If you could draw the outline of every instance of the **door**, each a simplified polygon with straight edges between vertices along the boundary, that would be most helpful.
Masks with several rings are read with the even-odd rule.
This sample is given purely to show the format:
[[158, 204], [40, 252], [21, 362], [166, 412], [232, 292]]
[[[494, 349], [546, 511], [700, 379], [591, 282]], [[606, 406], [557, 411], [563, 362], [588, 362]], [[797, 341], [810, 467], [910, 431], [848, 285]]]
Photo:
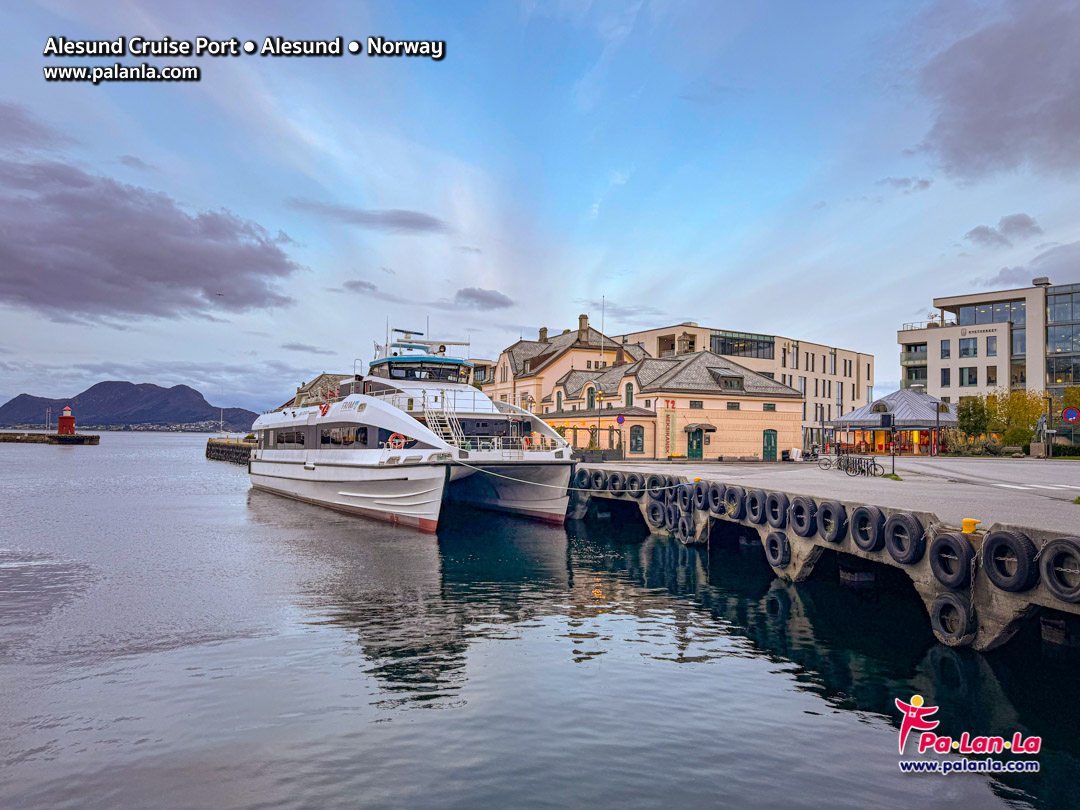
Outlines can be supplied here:
[[688, 432], [688, 448], [687, 457], [690, 459], [703, 459], [703, 431], [698, 429]]
[[768, 461], [776, 461], [777, 457], [777, 431], [772, 429], [764, 430], [763, 439], [763, 460]]

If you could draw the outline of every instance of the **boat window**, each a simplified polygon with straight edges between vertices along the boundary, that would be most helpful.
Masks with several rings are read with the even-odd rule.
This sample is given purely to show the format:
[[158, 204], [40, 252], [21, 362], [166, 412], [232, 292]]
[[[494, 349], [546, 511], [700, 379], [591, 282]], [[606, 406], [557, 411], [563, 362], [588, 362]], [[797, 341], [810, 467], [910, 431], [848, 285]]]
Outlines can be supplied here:
[[304, 430], [289, 430], [279, 431], [278, 438], [278, 443], [282, 449], [303, 449], [305, 442]]
[[375, 376], [388, 376], [394, 379], [400, 379], [447, 382], [456, 383], [468, 383], [469, 367], [459, 363], [427, 363], [414, 361], [386, 363], [389, 368], [388, 374], [384, 365], [377, 366], [370, 373]]

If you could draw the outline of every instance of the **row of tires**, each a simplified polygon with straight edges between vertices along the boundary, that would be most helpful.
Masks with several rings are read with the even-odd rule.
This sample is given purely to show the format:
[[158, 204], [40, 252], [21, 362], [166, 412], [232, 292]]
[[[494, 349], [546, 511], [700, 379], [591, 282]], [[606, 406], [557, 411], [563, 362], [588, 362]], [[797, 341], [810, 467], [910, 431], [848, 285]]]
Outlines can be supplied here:
[[[827, 543], [840, 544], [849, 536], [856, 547], [870, 553], [884, 549], [900, 565], [918, 564], [928, 552], [933, 575], [949, 589], [968, 588], [976, 567], [976, 553], [969, 539], [959, 531], [939, 534], [926, 543], [928, 533], [917, 516], [901, 512], [887, 517], [875, 506], [858, 506], [850, 511], [838, 501], [817, 501], [801, 495], [790, 499], [786, 494], [701, 481], [686, 484], [674, 476], [628, 474], [580, 468], [575, 473], [574, 486], [579, 489], [605, 490], [617, 496], [639, 499], [648, 496], [645, 512], [650, 527], [671, 531], [680, 541], [691, 542], [695, 534], [694, 511], [702, 511], [779, 530], [790, 528], [795, 535], [808, 539], [818, 535]], [[985, 536], [978, 556], [989, 580], [1001, 590], [1016, 593], [1030, 590], [1041, 580], [1048, 591], [1061, 601], [1080, 604], [1080, 537], [1062, 537], [1048, 541], [1040, 551], [1024, 532], [999, 530]], [[786, 532], [774, 531], [767, 536], [764, 548], [771, 566], [783, 570], [791, 561], [791, 546]]]

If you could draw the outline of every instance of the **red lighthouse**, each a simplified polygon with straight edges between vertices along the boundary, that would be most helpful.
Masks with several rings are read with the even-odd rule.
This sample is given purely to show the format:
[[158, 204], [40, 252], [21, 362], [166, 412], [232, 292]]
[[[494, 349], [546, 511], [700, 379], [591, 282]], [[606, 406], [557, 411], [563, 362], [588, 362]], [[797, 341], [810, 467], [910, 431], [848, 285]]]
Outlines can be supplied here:
[[58, 435], [75, 435], [75, 419], [73, 415], [70, 406], [65, 406], [62, 413], [58, 418]]

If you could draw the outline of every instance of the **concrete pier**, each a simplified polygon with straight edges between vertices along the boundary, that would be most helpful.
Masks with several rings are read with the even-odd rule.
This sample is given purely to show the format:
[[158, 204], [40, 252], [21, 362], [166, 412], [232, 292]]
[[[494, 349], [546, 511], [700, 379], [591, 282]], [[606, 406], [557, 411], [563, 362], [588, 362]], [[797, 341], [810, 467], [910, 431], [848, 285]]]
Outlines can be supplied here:
[[211, 438], [207, 440], [206, 459], [225, 461], [242, 465], [247, 465], [249, 461], [251, 450], [257, 446], [255, 444], [236, 440], [216, 438]]
[[[758, 539], [776, 576], [790, 583], [805, 580], [826, 551], [836, 552], [840, 570], [859, 588], [874, 588], [874, 571], [883, 565], [906, 572], [928, 612], [935, 636], [947, 646], [969, 646], [984, 652], [1006, 643], [1027, 620], [1037, 617], [1080, 617], [1080, 585], [1074, 594], [1070, 589], [1080, 572], [1067, 552], [1055, 562], [1039, 559], [1048, 543], [1065, 538], [1065, 549], [1080, 548], [1080, 507], [1065, 500], [1042, 512], [1050, 518], [1042, 523], [1007, 521], [999, 506], [1005, 493], [985, 497], [987, 508], [999, 518], [965, 533], [953, 513], [946, 520], [926, 508], [934, 499], [905, 497], [892, 481], [876, 479], [878, 498], [861, 479], [847, 488], [848, 477], [816, 469], [818, 486], [796, 489], [783, 486], [799, 476], [786, 477], [778, 467], [768, 488], [755, 485], [764, 471], [754, 472], [748, 481], [722, 475], [735, 471], [714, 464], [707, 479], [680, 465], [603, 465], [579, 466], [575, 471], [569, 517], [582, 517], [593, 500], [613, 515], [626, 515], [626, 507], [613, 508], [612, 500], [634, 505], [653, 534], [672, 535], [686, 544], [709, 544], [720, 524], [738, 525], [740, 534]], [[1072, 533], [1055, 527], [1065, 521], [1072, 527]], [[1046, 556], [1052, 556], [1063, 544], [1055, 543]], [[1059, 596], [1044, 581], [1052, 577]], [[650, 485], [641, 493], [641, 482]]]
[[0, 432], [0, 443], [41, 444], [80, 445], [98, 445], [100, 441], [100, 436], [96, 434], [66, 434], [44, 433], [14, 432]]

